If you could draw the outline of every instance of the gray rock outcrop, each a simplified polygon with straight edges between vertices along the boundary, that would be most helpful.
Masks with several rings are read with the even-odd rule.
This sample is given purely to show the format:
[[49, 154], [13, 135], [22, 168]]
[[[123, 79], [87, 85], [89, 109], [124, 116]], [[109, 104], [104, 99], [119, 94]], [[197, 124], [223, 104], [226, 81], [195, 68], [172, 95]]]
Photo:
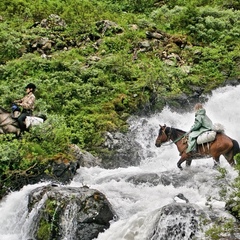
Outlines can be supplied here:
[[75, 240], [79, 239], [84, 240], [90, 240], [96, 238], [100, 232], [102, 232], [108, 228], [110, 224], [110, 221], [115, 219], [116, 215], [104, 194], [96, 190], [85, 187], [78, 188], [76, 187], [61, 187], [50, 185], [46, 186], [40, 187], [32, 191], [29, 196], [29, 203], [28, 207], [29, 211], [28, 217], [30, 221], [27, 238], [38, 239], [54, 239], [58, 240], [63, 239], [70, 239]]

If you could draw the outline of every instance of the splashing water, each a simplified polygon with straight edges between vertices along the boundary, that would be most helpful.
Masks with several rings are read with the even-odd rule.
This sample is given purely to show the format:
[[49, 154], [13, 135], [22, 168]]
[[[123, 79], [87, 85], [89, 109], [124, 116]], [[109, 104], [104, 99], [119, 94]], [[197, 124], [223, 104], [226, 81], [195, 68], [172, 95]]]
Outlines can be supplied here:
[[[159, 124], [164, 124], [184, 130], [188, 131], [193, 123], [194, 119], [194, 113], [190, 110], [191, 112], [183, 114], [171, 111], [168, 107], [161, 112], [145, 118], [135, 118], [130, 120], [130, 130], [138, 142], [142, 146], [143, 152], [141, 164], [136, 167], [132, 167], [113, 169], [103, 169], [99, 167], [85, 168], [83, 167], [78, 170], [78, 173], [70, 185], [75, 187], [85, 185], [98, 190], [105, 194], [119, 217], [119, 220], [111, 222], [111, 227], [104, 232], [99, 234], [97, 240], [147, 240], [151, 234], [155, 220], [159, 218], [158, 213], [162, 207], [174, 202], [174, 197], [181, 192], [190, 202], [195, 204], [201, 209], [207, 210], [209, 208], [206, 204], [210, 198], [212, 211], [219, 212], [223, 217], [228, 215], [224, 210], [224, 203], [219, 195], [220, 187], [215, 185], [216, 181], [212, 181], [219, 176], [219, 172], [213, 169], [213, 160], [210, 158], [195, 160], [190, 168], [180, 171], [176, 165], [179, 158], [179, 154], [174, 144], [163, 146], [159, 148], [154, 147], [159, 128]], [[240, 143], [240, 129], [238, 121], [240, 113], [238, 110], [240, 90], [240, 86], [234, 87], [229, 86], [215, 90], [212, 95], [204, 106], [208, 115], [214, 123], [220, 123], [224, 125], [226, 134], [236, 140]], [[26, 240], [25, 235], [27, 211], [27, 194], [36, 186], [26, 186], [21, 191], [12, 193], [0, 205], [0, 240]], [[184, 177], [185, 182], [177, 187], [172, 184], [165, 186], [161, 184], [154, 185], [149, 183], [134, 184], [129, 178], [143, 174], [148, 174], [153, 173], [159, 175], [166, 173], [171, 173], [172, 175]], [[227, 170], [226, 181], [232, 182], [237, 175], [233, 168], [231, 168], [225, 159], [220, 157], [221, 166]], [[75, 212], [69, 210], [66, 226], [66, 235], [74, 226], [69, 223], [70, 219], [75, 219], [72, 215]], [[198, 239], [204, 239], [204, 235], [198, 235]]]

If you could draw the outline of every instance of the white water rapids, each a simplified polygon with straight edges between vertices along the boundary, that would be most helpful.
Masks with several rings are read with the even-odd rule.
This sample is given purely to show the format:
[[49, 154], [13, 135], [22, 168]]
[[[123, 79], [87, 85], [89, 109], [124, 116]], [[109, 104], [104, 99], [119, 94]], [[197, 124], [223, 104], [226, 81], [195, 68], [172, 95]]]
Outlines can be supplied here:
[[[99, 234], [97, 240], [147, 240], [152, 229], [154, 221], [160, 208], [174, 201], [174, 197], [181, 192], [188, 199], [190, 203], [194, 203], [203, 209], [207, 209], [206, 203], [211, 196], [211, 207], [216, 211], [221, 210], [224, 216], [224, 205], [219, 196], [219, 188], [211, 185], [211, 179], [215, 178], [218, 172], [212, 168], [213, 162], [212, 158], [204, 159], [194, 160], [190, 168], [186, 169], [185, 164], [182, 164], [184, 170], [181, 172], [176, 165], [179, 158], [179, 154], [175, 145], [173, 144], [156, 148], [155, 142], [159, 129], [159, 124], [164, 124], [187, 131], [189, 130], [194, 120], [194, 114], [192, 111], [185, 114], [179, 114], [166, 108], [160, 113], [144, 118], [137, 118], [131, 121], [131, 130], [142, 147], [144, 152], [140, 166], [107, 170], [99, 167], [87, 168], [82, 167], [70, 185], [75, 187], [85, 185], [98, 190], [104, 193], [118, 215], [119, 220], [112, 222], [110, 228], [104, 232]], [[27, 216], [27, 199], [28, 193], [40, 184], [25, 186], [22, 190], [9, 194], [5, 200], [0, 203], [0, 240], [27, 240], [27, 229], [31, 224], [31, 216]], [[240, 143], [240, 127], [239, 123], [240, 115], [239, 107], [240, 93], [240, 86], [234, 87], [227, 86], [214, 91], [212, 95], [204, 106], [208, 115], [214, 123], [221, 123], [225, 128], [225, 133]], [[166, 171], [178, 174], [183, 173], [192, 178], [184, 186], [176, 188], [171, 185], [165, 186], [161, 184], [154, 186], [147, 183], [136, 185], [126, 180], [128, 177], [144, 173], [155, 173], [159, 174]], [[221, 167], [227, 168], [227, 181], [231, 182], [236, 177], [237, 173], [229, 165], [225, 159], [220, 157]], [[66, 236], [65, 240], [71, 240], [71, 237]], [[199, 236], [199, 239], [204, 239], [204, 236]]]

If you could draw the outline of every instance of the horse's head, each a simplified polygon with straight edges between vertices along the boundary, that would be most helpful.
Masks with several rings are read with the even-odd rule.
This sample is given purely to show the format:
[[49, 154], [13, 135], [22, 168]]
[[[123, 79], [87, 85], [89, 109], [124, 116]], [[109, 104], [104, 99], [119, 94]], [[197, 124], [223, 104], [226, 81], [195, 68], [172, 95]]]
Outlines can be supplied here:
[[167, 128], [170, 129], [164, 124], [162, 127], [160, 124], [160, 128], [158, 136], [156, 140], [155, 145], [156, 147], [160, 147], [162, 143], [164, 143], [170, 140], [170, 138], [169, 133], [166, 132]]

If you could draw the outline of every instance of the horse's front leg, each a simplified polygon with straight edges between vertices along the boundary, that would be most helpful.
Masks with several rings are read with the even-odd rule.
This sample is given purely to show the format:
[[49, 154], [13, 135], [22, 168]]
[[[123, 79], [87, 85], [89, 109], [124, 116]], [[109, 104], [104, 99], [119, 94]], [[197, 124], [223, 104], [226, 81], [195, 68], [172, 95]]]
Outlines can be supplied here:
[[183, 169], [181, 165], [186, 159], [185, 157], [181, 157], [177, 164], [177, 165], [180, 170], [184, 170]]
[[213, 169], [214, 168], [215, 168], [219, 167], [220, 163], [219, 157], [220, 159], [219, 155], [218, 157], [213, 157], [214, 163]]

